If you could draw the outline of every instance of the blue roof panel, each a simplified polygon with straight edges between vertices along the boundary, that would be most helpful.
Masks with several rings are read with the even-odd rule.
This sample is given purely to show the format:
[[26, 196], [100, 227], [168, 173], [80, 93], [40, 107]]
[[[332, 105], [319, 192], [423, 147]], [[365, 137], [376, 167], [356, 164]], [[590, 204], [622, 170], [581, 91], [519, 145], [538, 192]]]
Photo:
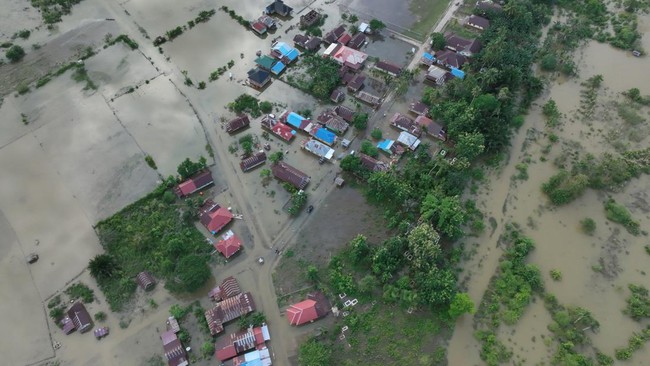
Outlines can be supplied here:
[[332, 144], [335, 140], [336, 139], [336, 135], [332, 132], [324, 128], [319, 128], [315, 134], [314, 136], [318, 139], [328, 144]]
[[456, 77], [462, 79], [464, 79], [465, 75], [466, 74], [462, 71], [456, 68], [451, 67], [451, 74]]
[[393, 144], [394, 143], [392, 140], [386, 139], [384, 140], [379, 142], [377, 145], [378, 148], [384, 150], [384, 151], [388, 151]]
[[278, 75], [285, 69], [285, 65], [282, 62], [278, 61], [271, 69], [272, 73], [276, 74], [274, 75]]
[[286, 53], [285, 52], [285, 56], [291, 61], [295, 60], [299, 55], [299, 53], [297, 49], [293, 49]]
[[306, 119], [305, 118], [294, 112], [290, 112], [287, 118], [287, 123], [292, 126], [298, 128], [300, 128], [302, 121]]
[[425, 52], [423, 55], [423, 57], [430, 60], [434, 60], [434, 56], [432, 54]]

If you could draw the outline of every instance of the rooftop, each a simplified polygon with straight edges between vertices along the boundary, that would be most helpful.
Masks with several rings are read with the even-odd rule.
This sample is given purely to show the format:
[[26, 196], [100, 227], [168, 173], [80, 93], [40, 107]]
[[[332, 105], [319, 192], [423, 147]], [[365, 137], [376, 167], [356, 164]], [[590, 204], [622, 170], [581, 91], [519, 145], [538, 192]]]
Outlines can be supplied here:
[[311, 139], [303, 141], [302, 146], [304, 149], [310, 152], [319, 157], [325, 158], [325, 159], [329, 160], [334, 156], [335, 150], [324, 144], [316, 140]]
[[206, 311], [205, 316], [212, 336], [224, 331], [224, 324], [240, 317], [254, 311], [255, 309], [255, 304], [252, 297], [252, 295], [248, 292], [227, 298], [222, 301], [217, 303], [214, 307]]
[[281, 161], [271, 166], [272, 173], [275, 177], [280, 180], [288, 183], [292, 185], [298, 189], [303, 189], [307, 186], [310, 181], [310, 177], [301, 171], [297, 169], [283, 161]]
[[238, 236], [234, 234], [232, 230], [229, 230], [223, 234], [221, 239], [218, 243], [214, 244], [215, 249], [218, 251], [227, 259], [231, 257], [241, 249], [242, 244], [241, 240]]

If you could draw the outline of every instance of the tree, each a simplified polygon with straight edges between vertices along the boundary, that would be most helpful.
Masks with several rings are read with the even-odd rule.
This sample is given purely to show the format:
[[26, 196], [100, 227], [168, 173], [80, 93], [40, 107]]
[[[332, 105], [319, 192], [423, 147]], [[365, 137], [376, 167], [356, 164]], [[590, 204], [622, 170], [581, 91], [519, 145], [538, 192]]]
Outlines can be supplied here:
[[323, 344], [314, 339], [311, 339], [300, 346], [299, 350], [298, 361], [301, 366], [331, 366], [331, 360], [332, 350], [328, 348]]
[[466, 214], [458, 196], [446, 196], [440, 197], [441, 193], [429, 193], [423, 201], [420, 210], [422, 219], [433, 222], [434, 226], [444, 234], [453, 240], [463, 235], [462, 225], [467, 221]]
[[111, 255], [107, 254], [99, 254], [89, 261], [89, 266], [90, 274], [97, 280], [107, 279], [112, 277], [117, 269], [117, 263]]
[[455, 149], [458, 156], [467, 158], [470, 162], [478, 156], [485, 150], [485, 137], [479, 132], [462, 132], [458, 137]]
[[271, 170], [265, 168], [260, 171], [260, 177], [264, 179], [262, 180], [266, 180], [265, 181], [271, 177]]
[[211, 357], [214, 353], [215, 351], [215, 347], [214, 342], [208, 341], [206, 341], [201, 347], [201, 353], [203, 357], [207, 358]]
[[318, 270], [315, 266], [311, 265], [309, 266], [308, 266], [306, 274], [308, 279], [313, 282], [315, 283], [318, 282], [319, 278]]
[[374, 18], [370, 20], [369, 25], [371, 30], [375, 32], [378, 32], [385, 28], [386, 28], [386, 26], [381, 20], [375, 19]]
[[10, 62], [15, 63], [20, 61], [25, 56], [25, 52], [23, 48], [22, 47], [17, 45], [12, 45], [5, 53], [5, 55]]
[[103, 322], [105, 321], [107, 317], [105, 312], [101, 311], [94, 314], [94, 319], [99, 322]]
[[364, 140], [361, 145], [360, 151], [365, 154], [372, 157], [377, 157], [379, 154], [377, 147], [371, 142], [367, 140]]
[[207, 167], [207, 161], [202, 155], [196, 163], [187, 158], [178, 166], [177, 171], [183, 180], [189, 178], [195, 173]]
[[357, 129], [362, 130], [366, 128], [367, 127], [368, 115], [367, 113], [355, 113], [352, 120], [352, 125]]
[[444, 34], [437, 32], [431, 34], [431, 43], [433, 50], [441, 50], [445, 48], [446, 44], [446, 40]]
[[274, 153], [269, 156], [269, 160], [274, 164], [275, 164], [283, 160], [284, 154], [283, 152], [279, 151]]
[[273, 108], [273, 104], [271, 102], [265, 101], [263, 101], [259, 103], [259, 108], [262, 113], [268, 113], [272, 112]]
[[266, 322], [266, 318], [264, 314], [258, 311], [251, 313], [240, 318], [238, 322], [241, 329], [247, 329], [251, 327], [257, 327], [261, 326]]
[[430, 224], [425, 222], [420, 224], [411, 230], [411, 231], [408, 235], [408, 247], [409, 249], [406, 258], [410, 263], [412, 267], [418, 270], [427, 270], [429, 267], [434, 266], [441, 252], [439, 241], [440, 237], [438, 233], [432, 228]]
[[354, 155], [346, 155], [341, 161], [340, 166], [342, 170], [350, 172], [357, 172], [361, 167], [360, 158]]
[[205, 258], [195, 255], [190, 255], [180, 259], [178, 263], [176, 272], [178, 273], [177, 280], [182, 284], [182, 288], [184, 291], [191, 292], [195, 291], [205, 284], [205, 283], [211, 276], [210, 268], [206, 264]]
[[475, 311], [475, 306], [473, 302], [467, 293], [456, 293], [450, 305], [448, 313], [451, 319], [455, 319], [466, 313], [473, 314]]
[[359, 291], [364, 294], [371, 294], [378, 284], [378, 282], [374, 275], [368, 274], [360, 280], [359, 285]]
[[367, 238], [360, 234], [353, 239], [349, 242], [350, 252], [350, 258], [354, 264], [358, 264], [362, 262], [367, 258], [370, 253], [370, 249], [367, 243]]
[[371, 137], [376, 140], [380, 140], [382, 137], [382, 131], [378, 128], [374, 128], [371, 133]]

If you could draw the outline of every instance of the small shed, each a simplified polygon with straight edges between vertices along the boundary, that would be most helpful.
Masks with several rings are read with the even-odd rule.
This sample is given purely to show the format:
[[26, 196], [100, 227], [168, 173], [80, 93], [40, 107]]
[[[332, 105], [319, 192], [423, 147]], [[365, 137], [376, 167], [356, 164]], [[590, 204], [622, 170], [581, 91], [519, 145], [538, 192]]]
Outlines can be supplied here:
[[94, 334], [96, 338], [98, 340], [108, 335], [109, 333], [109, 328], [107, 327], [102, 327], [95, 330], [94, 329]]
[[155, 285], [155, 281], [151, 274], [146, 271], [144, 271], [139, 273], [136, 277], [136, 281], [141, 288], [146, 291], [152, 290]]
[[336, 177], [335, 179], [335, 183], [337, 187], [341, 187], [343, 186], [345, 182], [343, 178], [339, 177]]

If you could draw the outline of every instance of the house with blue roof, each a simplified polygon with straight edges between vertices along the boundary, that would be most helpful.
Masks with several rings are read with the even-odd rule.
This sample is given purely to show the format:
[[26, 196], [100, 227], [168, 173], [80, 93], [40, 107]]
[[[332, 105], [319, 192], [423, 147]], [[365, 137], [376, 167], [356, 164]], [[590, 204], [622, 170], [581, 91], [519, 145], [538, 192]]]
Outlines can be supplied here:
[[287, 124], [301, 130], [309, 132], [308, 128], [311, 124], [310, 120], [294, 112], [286, 113], [286, 112], [282, 114], [281, 119], [282, 120], [286, 121]]
[[336, 142], [337, 138], [336, 134], [330, 131], [324, 127], [316, 127], [312, 132], [312, 136], [316, 139], [330, 146], [334, 144]]
[[452, 67], [451, 70], [451, 74], [455, 77], [462, 79], [464, 79], [465, 75], [465, 72], [456, 68]]
[[377, 144], [377, 148], [383, 151], [388, 154], [392, 154], [392, 150], [391, 149], [394, 143], [394, 141], [389, 139], [384, 139]]
[[271, 54], [272, 56], [282, 61], [286, 64], [290, 63], [297, 59], [300, 54], [298, 50], [290, 46], [284, 42], [278, 42], [272, 47]]
[[276, 76], [283, 72], [286, 67], [281, 61], [276, 62], [271, 69], [271, 72]]
[[427, 66], [431, 66], [434, 62], [435, 60], [435, 56], [429, 53], [425, 52], [424, 52], [420, 60], [420, 63]]

